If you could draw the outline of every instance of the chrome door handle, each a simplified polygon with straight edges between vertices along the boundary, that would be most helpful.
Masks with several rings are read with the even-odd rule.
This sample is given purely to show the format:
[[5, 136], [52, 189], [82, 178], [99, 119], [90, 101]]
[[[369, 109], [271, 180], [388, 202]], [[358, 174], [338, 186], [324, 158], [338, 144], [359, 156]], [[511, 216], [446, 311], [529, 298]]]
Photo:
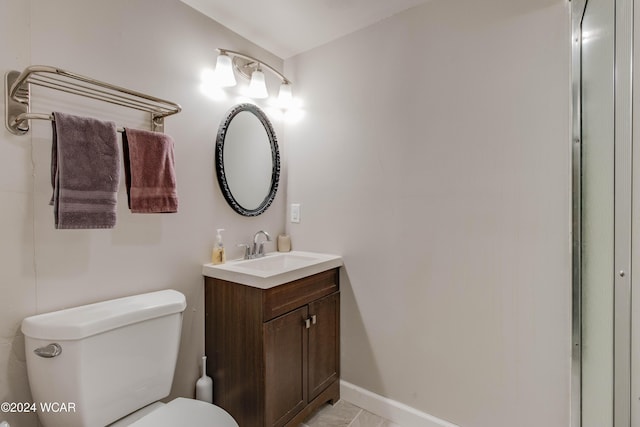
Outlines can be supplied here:
[[305, 319], [305, 325], [308, 330], [311, 326], [311, 325], [315, 325], [317, 322], [317, 317], [316, 315], [312, 315], [312, 316]]

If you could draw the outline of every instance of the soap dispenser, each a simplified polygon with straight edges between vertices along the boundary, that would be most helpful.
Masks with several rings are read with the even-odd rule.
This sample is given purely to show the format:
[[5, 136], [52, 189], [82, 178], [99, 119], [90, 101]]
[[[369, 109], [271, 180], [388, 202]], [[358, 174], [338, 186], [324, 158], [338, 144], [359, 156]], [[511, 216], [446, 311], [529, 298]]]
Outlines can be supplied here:
[[215, 265], [217, 264], [221, 264], [226, 262], [226, 258], [223, 241], [222, 237], [221, 232], [226, 231], [223, 229], [217, 229], [217, 232], [213, 250], [212, 255], [211, 263]]

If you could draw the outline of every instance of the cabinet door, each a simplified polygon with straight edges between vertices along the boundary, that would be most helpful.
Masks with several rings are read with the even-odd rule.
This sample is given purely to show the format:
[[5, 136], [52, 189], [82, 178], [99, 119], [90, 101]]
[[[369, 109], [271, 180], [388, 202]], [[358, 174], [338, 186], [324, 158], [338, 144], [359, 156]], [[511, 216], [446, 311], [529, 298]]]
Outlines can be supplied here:
[[339, 292], [333, 294], [309, 304], [309, 317], [314, 320], [309, 330], [309, 365], [308, 372], [309, 402], [324, 390], [335, 380], [339, 378], [340, 353], [339, 346], [339, 318], [340, 312], [339, 301]]
[[307, 377], [308, 337], [305, 321], [308, 317], [308, 310], [306, 306], [264, 323], [264, 345], [265, 368], [265, 426], [274, 427], [284, 425], [307, 405]]

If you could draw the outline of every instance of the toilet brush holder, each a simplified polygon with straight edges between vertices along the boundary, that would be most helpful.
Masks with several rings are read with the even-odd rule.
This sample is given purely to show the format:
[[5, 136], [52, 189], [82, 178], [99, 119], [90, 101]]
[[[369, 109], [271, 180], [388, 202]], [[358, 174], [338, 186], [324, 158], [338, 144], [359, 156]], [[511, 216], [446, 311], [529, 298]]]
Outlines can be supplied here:
[[202, 356], [202, 376], [197, 380], [196, 385], [196, 399], [210, 403], [213, 403], [213, 382], [211, 378], [207, 376], [206, 371], [206, 356]]

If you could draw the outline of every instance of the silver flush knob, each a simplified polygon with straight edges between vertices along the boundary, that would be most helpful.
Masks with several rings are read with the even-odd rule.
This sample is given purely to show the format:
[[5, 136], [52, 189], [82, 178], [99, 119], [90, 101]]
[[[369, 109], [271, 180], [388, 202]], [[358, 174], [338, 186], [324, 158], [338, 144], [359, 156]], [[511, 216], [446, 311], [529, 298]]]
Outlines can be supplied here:
[[62, 353], [62, 349], [60, 345], [56, 343], [52, 343], [44, 347], [41, 347], [34, 350], [34, 353], [39, 356], [45, 358], [52, 358], [57, 356]]

